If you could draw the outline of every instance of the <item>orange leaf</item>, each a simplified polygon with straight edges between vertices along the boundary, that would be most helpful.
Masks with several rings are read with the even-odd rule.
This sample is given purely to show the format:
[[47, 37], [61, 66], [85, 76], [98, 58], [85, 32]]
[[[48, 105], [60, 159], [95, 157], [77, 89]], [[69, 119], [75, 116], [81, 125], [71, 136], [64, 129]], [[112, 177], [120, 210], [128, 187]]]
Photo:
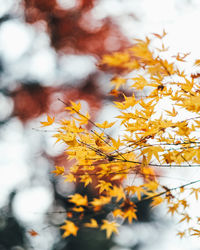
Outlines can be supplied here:
[[36, 231], [32, 229], [33, 230], [28, 231], [29, 234], [33, 237], [40, 235], [36, 232]]
[[53, 117], [51, 118], [48, 114], [47, 117], [47, 121], [45, 122], [39, 122], [43, 125], [41, 127], [49, 126], [52, 125], [55, 119], [55, 117]]

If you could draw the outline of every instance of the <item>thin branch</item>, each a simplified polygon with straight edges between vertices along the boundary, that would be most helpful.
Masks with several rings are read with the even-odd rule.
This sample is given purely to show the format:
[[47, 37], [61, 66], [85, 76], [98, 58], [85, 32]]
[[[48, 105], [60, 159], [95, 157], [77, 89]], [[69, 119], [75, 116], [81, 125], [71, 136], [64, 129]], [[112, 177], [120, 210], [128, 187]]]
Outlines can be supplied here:
[[200, 182], [200, 180], [195, 180], [197, 181], [194, 181], [187, 183], [183, 185], [177, 186], [179, 187], [170, 188], [167, 190], [159, 193], [150, 197], [147, 197], [142, 200], [141, 200], [137, 202], [136, 203], [136, 204], [140, 203], [145, 200], [150, 200], [156, 197], [158, 197], [168, 193], [175, 190], [189, 186]]

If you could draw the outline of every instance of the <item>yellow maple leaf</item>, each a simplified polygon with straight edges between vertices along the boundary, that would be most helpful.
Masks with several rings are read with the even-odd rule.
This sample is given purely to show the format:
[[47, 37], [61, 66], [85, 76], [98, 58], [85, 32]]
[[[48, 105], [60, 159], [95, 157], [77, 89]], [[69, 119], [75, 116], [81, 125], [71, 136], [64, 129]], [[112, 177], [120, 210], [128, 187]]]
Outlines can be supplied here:
[[175, 212], [177, 213], [178, 212], [179, 204], [180, 203], [176, 203], [172, 204], [172, 205], [168, 207], [168, 213], [171, 213], [173, 216]]
[[85, 195], [84, 197], [81, 195], [77, 193], [73, 195], [68, 196], [70, 197], [69, 202], [75, 203], [77, 207], [78, 206], [87, 206], [88, 204], [87, 196]]
[[109, 182], [105, 182], [104, 180], [100, 180], [98, 185], [95, 187], [99, 188], [99, 192], [100, 194], [104, 191], [109, 191], [112, 186], [113, 185]]
[[157, 33], [152, 33], [154, 36], [160, 39], [163, 39], [167, 34], [165, 30], [163, 30], [163, 34], [161, 35]]
[[79, 125], [84, 125], [88, 124], [89, 119], [90, 121], [90, 116], [88, 112], [84, 115], [80, 115], [79, 118], [73, 118], [76, 119], [79, 123]]
[[200, 188], [191, 188], [191, 193], [189, 194], [193, 194], [194, 192], [196, 200], [198, 200], [198, 196], [200, 193]]
[[142, 186], [136, 187], [138, 186], [128, 186], [124, 189], [129, 193], [132, 192], [130, 193], [135, 194], [136, 193], [138, 200], [141, 200], [141, 194], [145, 192], [145, 191]]
[[64, 176], [65, 177], [65, 181], [68, 182], [76, 182], [76, 179], [72, 173], [70, 173]]
[[114, 102], [115, 106], [119, 109], [123, 109], [122, 110], [129, 108], [130, 107], [136, 106], [135, 105], [137, 102], [135, 99], [134, 95], [130, 97], [126, 97], [124, 94], [125, 101], [121, 102]]
[[181, 232], [180, 230], [177, 234], [180, 238], [183, 238], [185, 236], [186, 232], [184, 231]]
[[79, 213], [84, 211], [84, 208], [82, 207], [74, 207], [72, 210]]
[[76, 236], [77, 234], [78, 229], [79, 229], [72, 221], [66, 220], [65, 221], [65, 225], [61, 226], [60, 228], [64, 230], [64, 233], [62, 237], [64, 238], [67, 237], [72, 234], [72, 235]]
[[194, 66], [200, 66], [200, 59], [196, 59], [198, 60], [195, 60]]
[[170, 116], [175, 117], [178, 113], [173, 106], [172, 112], [165, 110], [166, 113]]
[[179, 222], [187, 221], [187, 224], [191, 219], [191, 217], [186, 213], [181, 214], [183, 215], [183, 218], [178, 222], [181, 223]]
[[98, 228], [98, 224], [96, 220], [95, 219], [91, 219], [90, 222], [91, 223], [85, 223], [84, 225], [85, 227], [94, 228]]
[[51, 118], [48, 114], [47, 117], [47, 121], [45, 122], [39, 122], [43, 125], [40, 127], [44, 127], [52, 125], [55, 119], [55, 117], [53, 117]]
[[195, 236], [196, 236], [200, 237], [200, 230], [198, 229], [191, 229], [192, 232], [193, 230], [193, 234], [190, 235]]
[[184, 209], [188, 207], [189, 207], [189, 206], [188, 202], [184, 199], [180, 200], [179, 199], [179, 203], [184, 207]]
[[66, 169], [62, 166], [55, 166], [56, 168], [56, 170], [51, 171], [51, 173], [55, 173], [55, 176], [62, 175], [64, 174], [65, 170]]
[[71, 115], [72, 114], [81, 112], [80, 111], [81, 107], [81, 103], [76, 104], [75, 102], [71, 101], [70, 100], [71, 106], [65, 108], [66, 110], [70, 110]]
[[80, 182], [83, 182], [84, 183], [84, 187], [87, 187], [85, 186], [89, 185], [89, 183], [92, 183], [92, 178], [87, 174], [83, 174], [85, 175], [80, 176]]
[[124, 214], [122, 210], [120, 209], [115, 209], [112, 213], [114, 217], [121, 216], [119, 217], [123, 217]]
[[117, 197], [116, 201], [118, 202], [119, 201], [122, 199], [126, 199], [124, 198], [126, 197], [124, 191], [122, 187], [118, 187], [114, 185], [113, 188], [114, 189], [111, 189], [109, 194], [114, 197]]
[[138, 77], [131, 78], [134, 82], [134, 84], [130, 87], [133, 87], [137, 89], [137, 90], [141, 90], [146, 86], [148, 86], [148, 81], [141, 75], [136, 76]]
[[125, 210], [122, 216], [125, 218], [127, 218], [129, 222], [129, 224], [131, 224], [133, 219], [137, 220], [136, 210], [137, 211], [134, 207], [129, 207], [129, 208]]
[[155, 181], [151, 181], [149, 182], [144, 184], [144, 186], [150, 190], [151, 191], [156, 191], [158, 187], [158, 183]]
[[164, 151], [162, 147], [160, 146], [152, 146], [148, 147], [142, 150], [141, 156], [142, 155], [146, 154], [147, 158], [147, 160], [148, 163], [151, 161], [153, 154], [158, 161], [159, 161], [160, 158], [158, 153], [161, 152], [163, 152]]
[[151, 206], [154, 207], [162, 203], [164, 200], [162, 197], [158, 196], [157, 197], [153, 197], [153, 201], [151, 202]]
[[104, 55], [102, 59], [102, 64], [106, 64], [111, 67], [124, 67], [124, 64], [129, 62], [130, 58], [130, 57], [129, 53], [125, 52], [121, 53], [123, 52], [116, 52], [114, 53], [112, 54], [114, 55]]
[[117, 90], [123, 85], [126, 83], [126, 79], [119, 77], [114, 77], [113, 79], [112, 77], [111, 84], [114, 85], [115, 85], [115, 89]]
[[165, 47], [165, 46], [162, 42], [162, 48], [161, 49], [157, 48], [155, 49], [158, 50], [160, 52], [165, 52], [169, 50], [169, 47]]
[[182, 53], [184, 54], [179, 53], [175, 56], [171, 56], [175, 58], [176, 58], [177, 61], [185, 62], [185, 58], [191, 53]]
[[115, 123], [116, 122], [107, 123], [109, 122], [105, 121], [102, 123], [95, 123], [97, 127], [105, 129], [108, 128], [112, 127]]
[[108, 220], [103, 220], [103, 223], [101, 227], [101, 230], [106, 230], [106, 237], [109, 238], [110, 238], [110, 237], [114, 231], [115, 234], [116, 233], [118, 233], [117, 227], [119, 226], [116, 222], [112, 221], [113, 222], [106, 221]]
[[74, 139], [76, 138], [75, 134], [71, 132], [65, 133], [59, 132], [61, 133], [54, 134], [53, 137], [57, 138], [56, 143], [60, 141], [63, 141], [64, 143], [71, 144], [73, 141], [75, 145], [76, 140]]
[[102, 206], [109, 203], [111, 199], [111, 197], [101, 196], [98, 198], [94, 198], [93, 201], [89, 202], [95, 207], [97, 207]]
[[153, 105], [154, 99], [148, 102], [144, 102], [144, 101], [142, 98], [139, 102], [140, 105], [145, 109], [149, 109], [154, 107], [155, 105], [154, 103]]

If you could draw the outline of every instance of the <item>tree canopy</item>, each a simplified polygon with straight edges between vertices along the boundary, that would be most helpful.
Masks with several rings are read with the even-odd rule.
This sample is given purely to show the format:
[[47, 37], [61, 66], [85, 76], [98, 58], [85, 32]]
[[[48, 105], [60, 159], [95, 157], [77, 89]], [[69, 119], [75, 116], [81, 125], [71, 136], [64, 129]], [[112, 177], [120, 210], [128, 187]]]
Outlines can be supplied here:
[[[67, 118], [58, 120], [53, 117], [47, 116], [47, 121], [41, 122], [42, 126], [54, 126], [57, 131], [54, 135], [57, 143], [64, 143], [67, 160], [71, 162], [71, 166], [67, 169], [63, 166], [55, 166], [54, 175], [61, 175], [68, 182], [80, 183], [91, 192], [76, 193], [66, 197], [71, 206], [67, 212], [67, 217], [61, 228], [64, 232], [63, 237], [71, 235], [76, 236], [80, 228], [84, 227], [93, 228], [98, 228], [105, 231], [107, 238], [118, 231], [119, 224], [117, 222], [119, 217], [123, 220], [133, 224], [137, 217], [137, 208], [139, 204], [148, 200], [153, 208], [163, 202], [171, 215], [179, 214], [181, 223], [186, 222], [185, 228], [176, 233], [181, 237], [187, 235], [200, 236], [200, 218], [188, 213], [189, 206], [188, 195], [198, 200], [200, 191], [199, 179], [179, 186], [169, 187], [163, 184], [159, 176], [159, 170], [177, 167], [184, 168], [200, 166], [200, 143], [198, 135], [200, 127], [200, 91], [199, 74], [195, 74], [190, 70], [186, 69], [188, 54], [179, 53], [168, 58], [168, 49], [164, 44], [163, 40], [166, 35], [164, 30], [162, 35], [154, 34], [142, 40], [136, 40], [133, 46], [123, 51], [103, 56], [99, 67], [115, 68], [117, 73], [111, 81], [113, 88], [108, 94], [113, 97], [113, 104], [120, 114], [112, 122], [107, 120], [97, 123], [90, 118], [90, 114], [85, 111], [80, 102], [64, 102]], [[106, 219], [99, 219], [102, 212], [108, 215]], [[153, 46], [155, 40], [160, 41], [160, 47]], [[195, 60], [194, 66], [199, 68], [200, 60]], [[118, 136], [111, 136], [114, 129], [118, 131]], [[122, 101], [115, 101], [119, 96], [123, 97]], [[126, 181], [131, 176], [131, 184]]]

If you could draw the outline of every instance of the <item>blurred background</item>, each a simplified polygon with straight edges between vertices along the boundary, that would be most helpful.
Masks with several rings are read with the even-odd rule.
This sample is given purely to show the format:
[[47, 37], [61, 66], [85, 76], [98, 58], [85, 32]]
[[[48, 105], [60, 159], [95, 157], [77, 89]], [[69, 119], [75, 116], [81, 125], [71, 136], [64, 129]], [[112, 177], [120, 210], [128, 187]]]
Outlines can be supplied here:
[[[143, 38], [151, 33], [161, 33], [164, 28], [168, 34], [166, 38], [172, 53], [183, 52], [192, 52], [195, 58], [200, 58], [200, 33], [198, 27], [200, 20], [200, 2], [196, 0], [68, 0], [0, 0], [0, 156], [0, 250], [22, 250], [26, 249], [49, 250], [77, 250], [81, 249], [140, 250], [155, 249], [188, 250], [200, 249], [198, 240], [188, 239], [180, 240], [176, 237], [175, 224], [162, 208], [149, 211], [149, 203], [144, 203], [138, 210], [138, 222], [133, 225], [122, 225], [119, 235], [106, 240], [104, 232], [86, 229], [81, 231], [77, 238], [62, 239], [59, 227], [63, 222], [66, 216], [66, 211], [69, 205], [65, 198], [69, 194], [81, 189], [82, 187], [67, 184], [60, 178], [54, 178], [51, 172], [55, 165], [64, 165], [67, 169], [68, 163], [64, 154], [62, 145], [55, 145], [52, 136], [55, 131], [51, 129], [44, 130], [40, 128], [40, 121], [46, 120], [46, 113], [59, 119], [67, 115], [63, 112], [64, 106], [58, 98], [66, 102], [70, 100], [81, 102], [85, 110], [89, 111], [93, 121], [105, 120], [115, 113], [111, 102], [114, 98], [107, 94], [111, 89], [109, 81], [119, 69], [106, 69], [97, 67], [102, 55], [125, 49], [133, 43], [133, 38]], [[170, 180], [173, 184], [177, 181], [175, 177]], [[191, 176], [195, 174], [190, 170]]]

